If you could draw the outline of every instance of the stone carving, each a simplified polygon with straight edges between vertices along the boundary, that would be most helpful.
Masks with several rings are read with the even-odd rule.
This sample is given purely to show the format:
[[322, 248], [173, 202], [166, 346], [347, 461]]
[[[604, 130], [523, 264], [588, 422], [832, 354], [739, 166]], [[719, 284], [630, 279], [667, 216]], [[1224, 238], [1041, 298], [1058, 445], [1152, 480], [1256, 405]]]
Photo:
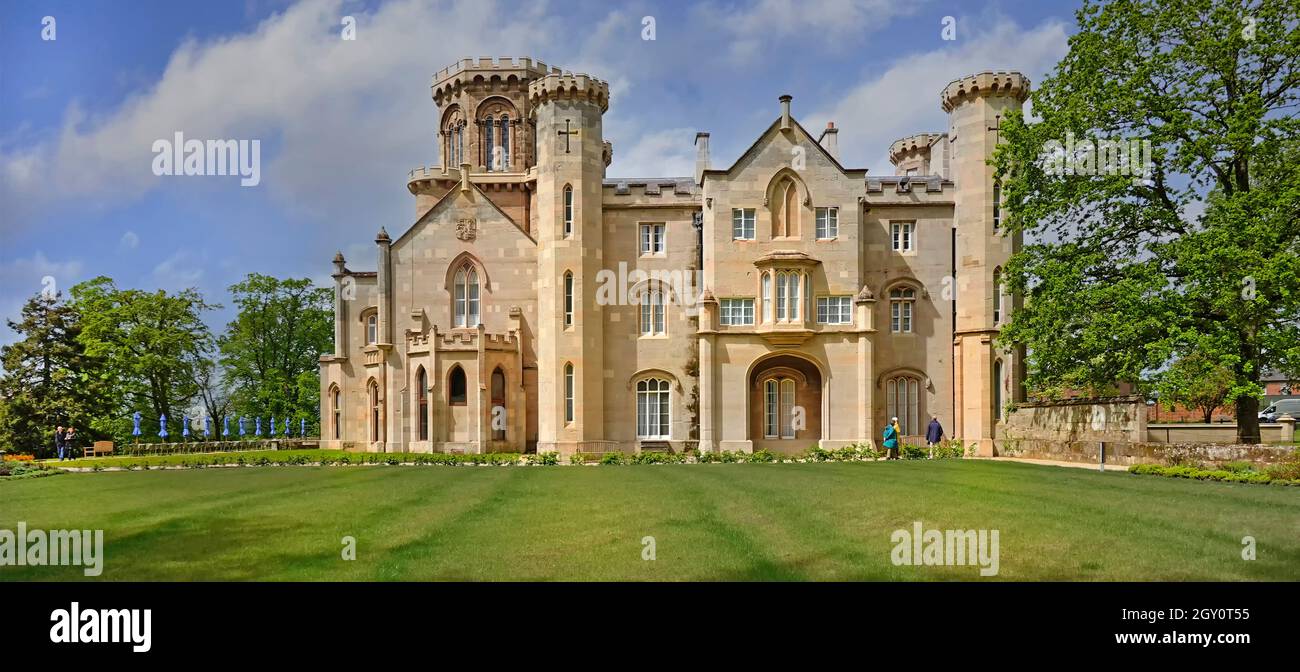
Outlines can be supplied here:
[[472, 218], [463, 218], [458, 220], [456, 227], [456, 234], [457, 238], [463, 241], [467, 241], [474, 240], [476, 236], [476, 220]]

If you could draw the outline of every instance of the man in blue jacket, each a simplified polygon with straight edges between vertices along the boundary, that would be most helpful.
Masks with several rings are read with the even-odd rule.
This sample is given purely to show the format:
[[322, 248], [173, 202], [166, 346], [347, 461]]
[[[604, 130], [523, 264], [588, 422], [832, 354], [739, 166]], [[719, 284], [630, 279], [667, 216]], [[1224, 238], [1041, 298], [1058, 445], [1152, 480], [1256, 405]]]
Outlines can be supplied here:
[[937, 416], [932, 415], [932, 418], [927, 428], [926, 435], [926, 440], [930, 450], [930, 457], [933, 458], [933, 448], [942, 440], [944, 433]]

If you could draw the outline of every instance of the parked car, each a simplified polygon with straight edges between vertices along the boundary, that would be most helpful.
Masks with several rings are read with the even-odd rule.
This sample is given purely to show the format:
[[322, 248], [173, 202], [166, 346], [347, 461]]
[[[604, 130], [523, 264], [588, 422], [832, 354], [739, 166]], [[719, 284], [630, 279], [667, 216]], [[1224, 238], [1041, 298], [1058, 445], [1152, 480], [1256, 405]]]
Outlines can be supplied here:
[[1294, 418], [1300, 419], [1300, 398], [1286, 399], [1277, 400], [1258, 413], [1258, 417], [1261, 421], [1272, 422], [1276, 422], [1278, 417], [1284, 414], [1289, 415]]

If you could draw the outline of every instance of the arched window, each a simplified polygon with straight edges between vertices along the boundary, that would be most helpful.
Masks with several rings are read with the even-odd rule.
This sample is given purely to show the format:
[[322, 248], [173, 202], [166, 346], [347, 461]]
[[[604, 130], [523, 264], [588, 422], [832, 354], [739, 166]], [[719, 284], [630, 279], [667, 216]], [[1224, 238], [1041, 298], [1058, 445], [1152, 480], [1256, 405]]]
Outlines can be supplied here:
[[455, 152], [455, 164], [458, 168], [464, 161], [464, 124], [462, 123], [455, 128], [455, 137], [454, 142]]
[[1001, 268], [994, 268], [993, 277], [993, 323], [996, 325], [1001, 323], [1002, 309], [1002, 305]]
[[458, 167], [464, 160], [463, 143], [464, 135], [463, 130], [465, 123], [464, 117], [459, 107], [454, 107], [447, 112], [442, 130], [445, 141], [443, 157], [447, 167], [451, 168]]
[[564, 327], [571, 327], [574, 323], [574, 280], [572, 272], [567, 271], [564, 275], [564, 284], [563, 288], [564, 294]]
[[453, 298], [454, 313], [453, 326], [461, 328], [470, 328], [477, 327], [480, 321], [480, 290], [478, 274], [474, 266], [467, 261], [456, 272], [453, 285]]
[[491, 378], [491, 400], [492, 404], [491, 415], [492, 439], [497, 440], [506, 440], [506, 381], [504, 372], [498, 367], [493, 372]]
[[992, 390], [993, 394], [993, 414], [994, 420], [1003, 420], [1003, 361], [999, 359], [994, 362], [993, 378], [992, 382], [993, 386]]
[[428, 440], [429, 436], [429, 418], [428, 395], [427, 373], [422, 365], [417, 370], [416, 383], [417, 405], [419, 416], [418, 423], [418, 438], [422, 441]]
[[503, 114], [500, 119], [500, 145], [501, 149], [500, 156], [500, 163], [498, 170], [504, 171], [509, 169], [510, 163], [510, 139], [509, 116]]
[[892, 333], [911, 333], [913, 329], [913, 316], [916, 293], [915, 289], [908, 287], [901, 287], [890, 290], [891, 329]]
[[342, 414], [340, 389], [336, 386], [332, 386], [330, 390], [330, 403], [332, 423], [332, 433], [333, 439], [337, 440], [341, 439], [341, 426]]
[[569, 423], [573, 423], [575, 415], [574, 411], [575, 383], [575, 378], [574, 367], [572, 363], [566, 363], [564, 370], [564, 422]]
[[448, 401], [449, 405], [466, 405], [467, 401], [467, 384], [466, 375], [463, 369], [458, 365], [452, 368], [448, 378]]
[[763, 322], [772, 322], [773, 319], [772, 312], [771, 287], [772, 281], [771, 273], [765, 272], [762, 277], [761, 286]]
[[563, 237], [567, 238], [571, 237], [573, 232], [574, 212], [574, 196], [572, 186], [566, 185], [563, 190]]
[[372, 313], [366, 317], [366, 344], [370, 345], [378, 343], [378, 328], [377, 313]]
[[670, 389], [668, 381], [654, 378], [650, 378], [637, 382], [637, 437], [643, 439], [657, 439], [666, 440], [670, 438]]
[[1001, 187], [1000, 180], [995, 180], [993, 186], [992, 220], [994, 229], [1000, 228], [1001, 212]]
[[382, 416], [380, 406], [380, 394], [378, 384], [372, 379], [368, 385], [368, 398], [370, 409], [370, 441], [379, 441], [381, 434], [381, 424]]
[[657, 336], [666, 334], [665, 310], [666, 312], [664, 290], [658, 283], [648, 285], [640, 297], [641, 307], [641, 332], [643, 336]]
[[486, 167], [489, 172], [495, 170], [496, 148], [493, 137], [495, 125], [493, 116], [489, 115], [483, 122], [483, 126], [485, 134], [484, 150]]
[[764, 382], [764, 392], [765, 420], [764, 437], [770, 439], [793, 439], [797, 436], [794, 420], [795, 408], [796, 382], [790, 378], [770, 378]]
[[773, 194], [774, 201], [772, 219], [773, 229], [772, 234], [773, 238], [784, 237], [799, 237], [800, 203], [797, 186], [793, 179], [785, 177], [777, 186]]
[[889, 379], [886, 383], [887, 416], [898, 418], [902, 434], [906, 435], [919, 433], [920, 403], [920, 385], [918, 379], [906, 376]]

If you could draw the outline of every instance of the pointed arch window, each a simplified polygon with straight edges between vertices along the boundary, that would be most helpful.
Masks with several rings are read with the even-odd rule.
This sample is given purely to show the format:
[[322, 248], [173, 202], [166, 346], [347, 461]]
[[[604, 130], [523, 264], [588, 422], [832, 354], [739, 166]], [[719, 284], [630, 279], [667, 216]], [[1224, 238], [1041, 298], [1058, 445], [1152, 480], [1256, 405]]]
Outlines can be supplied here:
[[370, 441], [379, 441], [381, 434], [380, 430], [382, 417], [380, 405], [379, 385], [372, 379], [368, 385], [368, 397], [370, 412]]
[[491, 416], [492, 436], [493, 440], [506, 440], [505, 416], [506, 402], [506, 381], [504, 372], [499, 367], [493, 370], [491, 378], [491, 395], [492, 407]]
[[448, 404], [454, 406], [462, 406], [467, 404], [467, 381], [465, 371], [458, 365], [453, 367], [448, 378]]
[[886, 383], [887, 413], [889, 417], [898, 417], [902, 435], [918, 434], [920, 430], [919, 420], [920, 416], [919, 379], [907, 376], [889, 379]]
[[483, 122], [483, 127], [485, 135], [484, 150], [487, 156], [484, 157], [486, 167], [489, 172], [496, 170], [495, 166], [497, 154], [496, 146], [494, 142], [494, 132], [495, 124], [493, 115], [488, 115]]
[[366, 317], [366, 345], [372, 345], [378, 343], [378, 326], [377, 313], [372, 313]]
[[575, 414], [575, 373], [573, 363], [566, 363], [564, 370], [564, 423], [573, 423]]
[[1000, 267], [994, 269], [993, 276], [993, 322], [996, 326], [1002, 322], [1002, 282], [1001, 280], [1002, 272]]
[[794, 423], [796, 384], [792, 378], [781, 377], [768, 379], [764, 383], [764, 438], [773, 439], [796, 439]]
[[419, 440], [424, 441], [428, 440], [429, 436], [429, 414], [427, 373], [424, 367], [420, 366], [417, 370], [416, 383], [417, 405], [419, 416], [417, 425]]
[[563, 192], [563, 237], [568, 238], [572, 236], [574, 219], [574, 197], [573, 190], [571, 185], [565, 185]]
[[339, 388], [336, 386], [332, 386], [330, 392], [330, 400], [332, 424], [332, 435], [335, 440], [341, 439], [341, 422], [342, 418], [341, 395]]
[[653, 378], [637, 382], [637, 435], [639, 439], [655, 439], [666, 440], [670, 438], [670, 388], [669, 381]]
[[1000, 227], [1001, 217], [1001, 185], [1000, 180], [995, 180], [993, 185], [992, 208], [992, 223], [995, 230]]
[[663, 336], [666, 332], [666, 322], [665, 318], [666, 308], [665, 293], [662, 286], [656, 283], [648, 286], [641, 296], [641, 335], [646, 336]]
[[564, 275], [563, 283], [564, 299], [564, 325], [566, 328], [574, 325], [574, 278], [572, 272], [566, 271]]
[[771, 273], [765, 272], [762, 277], [761, 286], [762, 309], [763, 321], [771, 323], [773, 319], [771, 290], [772, 280]]
[[994, 364], [992, 385], [993, 399], [993, 418], [998, 421], [1003, 420], [1003, 360], [997, 359]]
[[772, 237], [776, 238], [785, 237], [798, 237], [800, 233], [800, 202], [797, 185], [794, 180], [786, 176], [777, 186], [773, 195], [774, 203], [772, 221], [773, 228]]
[[455, 272], [453, 287], [453, 326], [459, 328], [473, 328], [478, 326], [480, 322], [480, 292], [479, 277], [476, 269], [473, 264], [466, 262]]
[[890, 290], [891, 329], [892, 333], [911, 333], [913, 329], [913, 315], [916, 293], [915, 289], [908, 287], [901, 287]]

